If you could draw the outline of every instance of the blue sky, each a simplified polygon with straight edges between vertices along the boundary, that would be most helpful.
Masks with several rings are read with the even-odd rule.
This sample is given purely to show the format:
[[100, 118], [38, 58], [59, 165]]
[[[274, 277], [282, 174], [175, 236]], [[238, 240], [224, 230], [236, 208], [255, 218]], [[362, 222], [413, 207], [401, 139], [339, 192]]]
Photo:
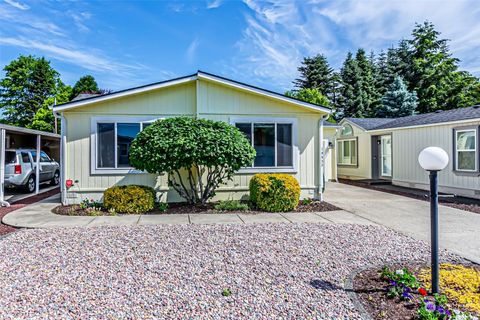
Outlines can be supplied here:
[[3, 66], [20, 54], [44, 55], [60, 73], [65, 83], [72, 84], [82, 75], [92, 74], [102, 88], [116, 90], [190, 74], [199, 69], [281, 92], [291, 88], [291, 81], [297, 77], [296, 69], [303, 56], [324, 53], [335, 68], [340, 66], [347, 52], [361, 47], [378, 52], [396, 44], [398, 40], [409, 36], [415, 22], [432, 21], [445, 38], [453, 39], [450, 45], [455, 56], [461, 59], [461, 67], [480, 77], [480, 6], [478, 0], [422, 1], [416, 0], [392, 1], [380, 0], [362, 1], [326, 0], [292, 1], [283, 0], [273, 1], [247, 0], [243, 1], [211, 0], [185, 1], [46, 1], [0, 0], [0, 65]]

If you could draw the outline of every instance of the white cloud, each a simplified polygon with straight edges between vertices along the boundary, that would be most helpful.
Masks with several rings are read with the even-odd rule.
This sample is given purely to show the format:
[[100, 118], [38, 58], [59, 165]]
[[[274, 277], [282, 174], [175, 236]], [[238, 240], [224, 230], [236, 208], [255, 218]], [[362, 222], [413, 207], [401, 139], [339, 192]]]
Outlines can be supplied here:
[[290, 0], [269, 1], [244, 0], [251, 13], [245, 15], [246, 25], [241, 39], [237, 44], [240, 53], [233, 59], [233, 72], [253, 74], [263, 83], [273, 80], [277, 86], [286, 89], [291, 88], [291, 82], [297, 75], [297, 67], [304, 56], [320, 53], [325, 54], [334, 67], [339, 68], [348, 50], [355, 50], [360, 47], [368, 51], [373, 50], [377, 52], [396, 44], [400, 39], [409, 37], [416, 21], [420, 23], [426, 20], [433, 22], [444, 38], [452, 39], [450, 46], [454, 55], [462, 60], [461, 67], [473, 72], [479, 73], [480, 56], [475, 53], [480, 51], [480, 9], [475, 0], [437, 1], [430, 0], [422, 1], [413, 0], [395, 1], [374, 0], [362, 1], [337, 0], [333, 1], [318, 1], [314, 0], [302, 2]]
[[116, 62], [98, 53], [80, 50], [72, 46], [62, 46], [44, 42], [22, 38], [2, 37], [4, 38], [0, 38], [0, 45], [7, 45], [38, 50], [47, 55], [48, 58], [51, 58], [76, 65], [89, 70], [97, 72], [108, 72], [112, 74], [121, 75], [129, 74], [133, 71], [146, 68], [139, 64], [132, 65]]
[[189, 63], [192, 63], [194, 60], [196, 53], [198, 47], [200, 42], [198, 38], [195, 38], [190, 44], [187, 49], [186, 54], [186, 58]]
[[210, 0], [212, 1], [207, 1], [207, 9], [212, 9], [217, 8], [221, 6], [223, 2], [223, 0]]
[[20, 14], [11, 11], [4, 7], [0, 7], [0, 20], [2, 20], [11, 23], [10, 25], [12, 29], [23, 27], [26, 27], [32, 29], [32, 31], [47, 33], [58, 36], [63, 36], [64, 34], [61, 28], [57, 25], [49, 21], [35, 16], [28, 13]]
[[27, 10], [31, 8], [28, 5], [24, 4], [21, 3], [13, 0], [5, 0], [3, 1], [10, 5], [18, 9], [23, 10]]
[[90, 19], [92, 15], [88, 12], [71, 12], [70, 15], [72, 18], [74, 22], [74, 23], [81, 32], [86, 32], [90, 31], [90, 29], [85, 23], [85, 21]]

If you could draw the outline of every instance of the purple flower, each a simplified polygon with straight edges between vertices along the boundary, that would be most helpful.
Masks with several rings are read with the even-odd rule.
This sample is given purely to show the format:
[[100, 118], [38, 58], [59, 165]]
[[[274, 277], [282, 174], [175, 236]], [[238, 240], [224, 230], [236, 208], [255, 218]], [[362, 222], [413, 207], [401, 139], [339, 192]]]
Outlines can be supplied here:
[[437, 306], [436, 309], [437, 312], [441, 314], [445, 314], [445, 309], [441, 306]]
[[402, 294], [402, 297], [405, 299], [409, 300], [413, 298], [413, 296], [409, 293], [406, 291], [405, 290]]
[[393, 286], [397, 286], [397, 282], [392, 280], [390, 280], [390, 285]]
[[433, 303], [429, 302], [427, 303], [426, 304], [426, 310], [430, 312], [431, 312], [435, 311], [435, 305]]

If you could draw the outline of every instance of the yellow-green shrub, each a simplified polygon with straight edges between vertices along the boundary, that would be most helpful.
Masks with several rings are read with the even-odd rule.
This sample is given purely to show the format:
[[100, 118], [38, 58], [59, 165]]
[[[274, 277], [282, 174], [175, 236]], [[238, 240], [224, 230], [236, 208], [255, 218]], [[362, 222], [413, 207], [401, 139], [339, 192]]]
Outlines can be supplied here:
[[252, 177], [249, 186], [251, 202], [263, 211], [272, 212], [285, 212], [295, 209], [299, 202], [300, 192], [300, 186], [297, 180], [293, 176], [285, 174], [257, 174]]
[[115, 186], [107, 189], [104, 193], [104, 207], [110, 210], [114, 210], [118, 213], [126, 213], [133, 214], [144, 213], [153, 210], [155, 205], [155, 192], [153, 188], [140, 185], [128, 185], [124, 186]]

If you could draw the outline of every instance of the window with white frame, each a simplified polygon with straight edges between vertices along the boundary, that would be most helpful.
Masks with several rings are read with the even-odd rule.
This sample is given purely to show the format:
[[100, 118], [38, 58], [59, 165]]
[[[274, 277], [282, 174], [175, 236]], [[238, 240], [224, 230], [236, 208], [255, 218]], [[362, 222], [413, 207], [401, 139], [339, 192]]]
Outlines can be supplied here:
[[457, 171], [477, 171], [478, 165], [477, 137], [477, 129], [459, 129], [454, 131], [455, 133], [455, 166]]
[[354, 139], [345, 139], [339, 140], [337, 141], [338, 153], [338, 163], [341, 165], [357, 165], [357, 140], [356, 138]]
[[296, 141], [296, 119], [255, 119], [243, 118], [241, 119], [232, 119], [232, 124], [236, 126], [246, 137], [250, 142], [256, 151], [256, 156], [251, 167], [243, 169], [250, 170], [264, 169], [267, 171], [295, 170], [296, 164], [296, 154], [297, 150]]
[[110, 170], [130, 170], [132, 168], [129, 162], [129, 153], [131, 144], [138, 133], [152, 123], [158, 119], [137, 119], [116, 117], [118, 118], [92, 118], [92, 125], [93, 140], [92, 147], [92, 165], [93, 171], [104, 172]]

